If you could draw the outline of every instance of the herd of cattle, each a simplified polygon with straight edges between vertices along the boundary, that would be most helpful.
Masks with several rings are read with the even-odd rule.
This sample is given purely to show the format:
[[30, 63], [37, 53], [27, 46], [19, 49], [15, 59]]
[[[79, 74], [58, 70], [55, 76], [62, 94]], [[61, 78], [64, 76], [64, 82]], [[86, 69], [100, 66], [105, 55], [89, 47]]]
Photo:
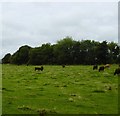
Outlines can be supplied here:
[[[110, 68], [111, 65], [109, 64], [108, 64], [98, 67], [98, 65], [94, 65], [93, 68], [93, 70], [98, 70], [99, 72], [104, 71], [105, 68]], [[115, 68], [114, 75], [118, 74], [116, 75], [119, 75], [120, 73], [120, 64], [119, 66], [116, 70]], [[43, 71], [44, 67], [43, 69], [43, 66], [39, 67], [35, 67], [35, 71]], [[62, 65], [63, 68], [65, 68], [65, 65]]]
[[[100, 71], [104, 71], [105, 68], [110, 68], [110, 64], [105, 64], [107, 65], [101, 66], [98, 68], [98, 65], [94, 65], [93, 68], [93, 70], [98, 70], [100, 73]], [[116, 70], [115, 68], [114, 75], [119, 74], [120, 74], [120, 64], [119, 66]]]

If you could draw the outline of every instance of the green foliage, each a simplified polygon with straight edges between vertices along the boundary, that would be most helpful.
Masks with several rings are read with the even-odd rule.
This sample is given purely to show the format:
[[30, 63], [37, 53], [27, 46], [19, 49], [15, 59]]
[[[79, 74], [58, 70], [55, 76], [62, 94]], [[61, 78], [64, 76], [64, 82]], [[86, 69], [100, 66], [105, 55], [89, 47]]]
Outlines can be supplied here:
[[55, 55], [58, 61], [58, 64], [73, 64], [73, 56], [74, 58], [73, 53], [73, 48], [75, 41], [73, 41], [73, 39], [69, 37], [68, 37], [64, 38], [64, 39], [57, 42], [55, 49]]
[[[49, 64], [84, 64], [88, 65], [93, 64], [101, 64], [112, 63], [110, 64], [116, 63], [120, 63], [120, 50], [119, 46], [115, 43], [114, 42], [108, 43], [107, 41], [99, 42], [88, 40], [76, 41], [71, 37], [68, 36], [58, 41], [57, 42], [56, 44], [52, 45], [49, 43], [43, 44], [39, 47], [32, 48], [26, 45], [27, 46], [24, 46], [20, 47], [18, 51], [14, 53], [11, 57], [9, 56], [8, 58], [8, 55], [4, 57], [4, 61], [6, 61], [2, 63], [8, 62], [13, 63], [11, 64], [16, 64], [20, 65], [21, 64], [25, 64], [29, 65], [30, 64], [34, 65]], [[9, 62], [9, 57], [10, 57], [10, 61]]]
[[53, 59], [53, 49], [49, 43], [45, 44], [44, 44], [40, 47], [35, 48], [30, 50], [29, 59], [28, 64], [40, 65], [43, 64], [51, 64], [51, 63]]
[[104, 41], [103, 42], [99, 44], [97, 51], [98, 51], [97, 54], [98, 62], [100, 63], [104, 63], [102, 64], [110, 63], [106, 61], [108, 61], [108, 48], [107, 43], [108, 42]]
[[2, 76], [2, 113], [5, 114], [41, 114], [77, 114], [117, 114], [118, 112], [118, 75], [114, 76], [114, 70], [119, 66], [115, 65], [112, 65], [109, 69], [105, 69], [104, 73], [97, 70], [92, 70], [92, 66], [84, 65], [78, 65], [76, 66], [70, 65], [63, 68], [60, 66], [45, 65], [44, 68], [44, 72], [34, 71], [34, 66], [27, 66], [23, 65], [19, 66], [15, 65], [2, 65], [3, 69]]
[[41, 54], [40, 50], [41, 52], [40, 48], [34, 48], [33, 50], [33, 47], [30, 51], [28, 64], [34, 64], [32, 65], [38, 64], [42, 64], [41, 61], [41, 55], [40, 52]]
[[9, 53], [7, 54], [6, 54], [2, 60], [2, 63], [5, 64], [10, 63], [11, 58], [11, 54]]
[[31, 47], [30, 47], [26, 45], [21, 47], [20, 47], [18, 51], [13, 54], [11, 58], [11, 63], [16, 64], [20, 64], [18, 65], [22, 64], [26, 64], [28, 62], [29, 58], [29, 52]]

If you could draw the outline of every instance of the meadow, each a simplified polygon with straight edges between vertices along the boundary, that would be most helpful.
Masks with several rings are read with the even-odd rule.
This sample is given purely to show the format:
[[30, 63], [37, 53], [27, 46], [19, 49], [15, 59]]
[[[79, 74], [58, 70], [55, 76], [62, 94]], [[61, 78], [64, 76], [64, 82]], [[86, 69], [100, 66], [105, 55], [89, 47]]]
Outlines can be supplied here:
[[92, 65], [69, 65], [64, 68], [61, 67], [63, 66], [51, 65], [45, 65], [43, 71], [35, 71], [34, 68], [36, 66], [28, 66], [22, 65], [20, 66], [7, 64], [3, 64], [2, 67], [2, 114], [117, 114], [118, 112], [118, 75], [113, 76], [114, 70], [119, 66], [117, 65], [113, 65], [108, 69], [104, 69], [106, 70], [102, 72], [98, 72], [98, 70], [92, 70]]

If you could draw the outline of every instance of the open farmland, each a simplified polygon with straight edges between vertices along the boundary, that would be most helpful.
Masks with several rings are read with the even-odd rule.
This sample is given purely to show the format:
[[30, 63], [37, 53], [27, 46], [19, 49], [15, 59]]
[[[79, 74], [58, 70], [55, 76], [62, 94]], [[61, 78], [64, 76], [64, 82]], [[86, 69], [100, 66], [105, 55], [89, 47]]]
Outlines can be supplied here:
[[62, 66], [55, 66], [45, 65], [43, 71], [35, 71], [34, 68], [36, 66], [27, 66], [23, 65], [19, 66], [15, 65], [3, 65], [2, 68], [2, 110], [3, 114], [40, 114], [44, 113], [51, 114], [103, 114], [117, 114], [118, 112], [118, 75], [114, 76], [113, 74], [116, 67], [118, 67], [117, 65], [113, 65], [109, 68], [111, 69], [106, 69], [102, 72], [98, 72], [97, 70], [92, 70], [92, 66], [85, 65], [71, 66], [67, 66], [63, 69]]

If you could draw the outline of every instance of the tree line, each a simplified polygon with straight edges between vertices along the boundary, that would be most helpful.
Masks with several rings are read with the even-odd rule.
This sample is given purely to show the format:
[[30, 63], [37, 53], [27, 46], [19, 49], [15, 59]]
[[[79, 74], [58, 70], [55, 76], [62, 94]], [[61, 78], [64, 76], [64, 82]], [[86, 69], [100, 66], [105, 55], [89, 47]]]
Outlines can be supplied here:
[[112, 63], [110, 64], [116, 63], [120, 63], [120, 47], [116, 44], [118, 43], [103, 41], [104, 42], [100, 42], [92, 40], [86, 40], [76, 41], [71, 38], [73, 37], [69, 37], [67, 36], [61, 40], [57, 41], [57, 43], [52, 45], [49, 43], [43, 44], [39, 47], [31, 48], [33, 47], [27, 46], [29, 45], [22, 46], [13, 54], [7, 53], [2, 59], [2, 63], [5, 64], [7, 63], [20, 65], [24, 64], [29, 65], [41, 65], [45, 64], [52, 65], [56, 64], [59, 65], [63, 64], [67, 65], [78, 64], [90, 65], [97, 64], [103, 64]]

